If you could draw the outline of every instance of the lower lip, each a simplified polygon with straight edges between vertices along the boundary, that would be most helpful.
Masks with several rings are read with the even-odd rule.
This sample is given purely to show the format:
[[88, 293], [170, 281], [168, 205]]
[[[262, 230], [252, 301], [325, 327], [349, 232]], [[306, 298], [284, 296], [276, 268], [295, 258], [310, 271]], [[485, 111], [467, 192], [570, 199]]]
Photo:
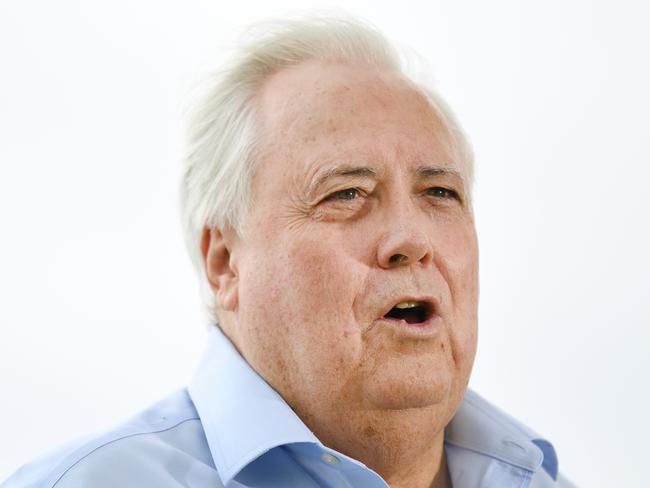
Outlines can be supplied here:
[[399, 334], [408, 337], [419, 338], [419, 339], [431, 337], [438, 335], [442, 325], [442, 320], [440, 316], [434, 315], [425, 322], [417, 323], [409, 323], [405, 320], [401, 319], [381, 318], [377, 320], [378, 324], [390, 328]]

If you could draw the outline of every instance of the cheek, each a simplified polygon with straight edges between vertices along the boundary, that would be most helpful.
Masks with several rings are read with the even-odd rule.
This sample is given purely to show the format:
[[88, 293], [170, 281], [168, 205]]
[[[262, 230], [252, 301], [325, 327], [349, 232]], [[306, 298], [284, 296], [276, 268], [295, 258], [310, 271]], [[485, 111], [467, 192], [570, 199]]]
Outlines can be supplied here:
[[478, 281], [478, 246], [474, 228], [462, 227], [453, 232], [447, 233], [448, 238], [445, 242], [445, 246], [441, 250], [441, 261], [440, 266], [449, 290], [449, 312], [451, 317], [450, 338], [452, 350], [457, 367], [468, 373], [472, 366], [476, 350], [477, 339]]
[[478, 295], [478, 245], [476, 235], [473, 226], [461, 225], [452, 228], [448, 228], [438, 234], [444, 236], [436, 245], [438, 260], [437, 264], [442, 273], [444, 278], [448, 285], [451, 296], [452, 303], [456, 311], [463, 311], [468, 312], [476, 308]]
[[359, 285], [361, 281], [355, 271], [355, 261], [342, 249], [319, 242], [307, 241], [291, 247], [291, 253], [284, 267], [288, 280], [292, 280], [291, 284], [286, 286], [285, 292], [298, 307], [293, 309], [293, 317], [299, 320], [300, 335], [304, 335], [304, 341], [312, 353], [314, 348], [322, 347], [324, 351], [329, 350], [329, 354], [335, 354], [345, 347], [343, 341], [353, 336], [358, 327], [352, 312], [355, 299], [359, 293]]
[[[354, 276], [354, 261], [344, 252], [326, 244], [323, 240], [294, 240], [290, 244], [282, 243], [273, 248], [266, 247], [263, 253], [242, 272], [240, 286], [240, 325], [247, 336], [246, 340], [261, 363], [272, 357], [275, 364], [266, 364], [263, 369], [279, 369], [275, 372], [284, 376], [283, 382], [296, 383], [312, 383], [327, 375], [335, 374], [352, 362], [358, 353], [359, 328], [352, 313], [352, 307], [361, 281]], [[297, 377], [292, 378], [293, 371]]]

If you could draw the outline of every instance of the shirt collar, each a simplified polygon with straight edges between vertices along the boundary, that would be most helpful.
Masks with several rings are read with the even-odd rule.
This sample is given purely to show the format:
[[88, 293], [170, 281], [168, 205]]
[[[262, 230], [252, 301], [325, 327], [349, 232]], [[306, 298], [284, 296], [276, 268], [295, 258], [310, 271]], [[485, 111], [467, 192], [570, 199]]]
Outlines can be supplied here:
[[512, 417], [488, 402], [475, 392], [468, 388], [461, 406], [445, 430], [445, 442], [462, 448], [468, 449], [526, 470], [534, 472], [543, 467], [553, 479], [557, 479], [558, 463], [556, 452], [552, 444]]
[[[188, 388], [189, 393], [200, 417], [214, 462], [224, 485], [228, 484], [244, 467], [269, 450], [281, 445], [303, 442], [321, 445], [318, 440], [284, 400], [242, 357], [230, 341], [218, 327], [213, 327], [206, 350], [198, 369]], [[552, 444], [468, 389], [461, 405], [445, 431], [445, 442], [504, 462], [534, 472], [541, 466], [556, 480], [557, 474], [557, 458]]]
[[277, 446], [299, 442], [319, 443], [317, 439], [276, 391], [263, 380], [243, 358], [218, 327], [213, 327], [206, 350], [198, 369], [188, 388], [189, 393], [200, 417], [214, 462], [224, 485], [228, 484], [244, 467], [264, 453]]

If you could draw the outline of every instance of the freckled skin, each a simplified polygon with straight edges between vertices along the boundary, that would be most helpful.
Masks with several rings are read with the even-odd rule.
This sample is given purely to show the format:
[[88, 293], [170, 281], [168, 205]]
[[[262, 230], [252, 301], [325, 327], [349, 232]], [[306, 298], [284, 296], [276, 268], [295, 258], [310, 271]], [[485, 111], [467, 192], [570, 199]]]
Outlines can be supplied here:
[[[381, 474], [393, 487], [449, 486], [443, 447], [444, 429], [460, 404], [468, 382], [476, 350], [478, 283], [478, 252], [468, 188], [452, 182], [465, 198], [463, 202], [431, 198], [413, 172], [421, 164], [439, 164], [467, 174], [451, 137], [425, 97], [397, 73], [369, 68], [311, 62], [278, 72], [267, 81], [260, 96], [263, 148], [252, 179], [253, 208], [247, 217], [245, 238], [231, 233], [228, 241], [232, 279], [220, 288], [214, 284], [221, 326], [245, 358], [283, 397], [324, 443], [361, 461]], [[407, 338], [376, 322], [397, 297], [405, 295], [432, 295], [438, 300], [442, 326], [440, 334], [428, 339]], [[309, 196], [306, 189], [319, 169], [343, 162], [375, 167], [381, 175], [375, 180], [339, 180]], [[360, 185], [369, 191], [359, 199], [326, 198], [334, 192]], [[206, 266], [211, 283], [219, 282], [212, 264], [209, 251]], [[406, 255], [406, 262], [390, 261], [394, 254]]]

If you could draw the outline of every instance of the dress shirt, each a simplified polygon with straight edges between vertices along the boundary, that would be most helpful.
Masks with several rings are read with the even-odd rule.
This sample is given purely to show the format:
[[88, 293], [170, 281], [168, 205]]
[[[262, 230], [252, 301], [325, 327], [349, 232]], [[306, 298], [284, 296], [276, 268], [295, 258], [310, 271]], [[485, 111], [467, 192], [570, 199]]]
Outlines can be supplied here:
[[[360, 462], [322, 444], [276, 391], [253, 370], [217, 326], [210, 334], [208, 347], [188, 388], [177, 392], [107, 433], [76, 442], [21, 468], [0, 486], [4, 488], [32, 487], [47, 488], [136, 488], [150, 487], [163, 488], [243, 488], [318, 487], [341, 488], [355, 487], [384, 488], [388, 486], [380, 476]], [[568, 487], [573, 486], [558, 476], [558, 462], [554, 448], [550, 443], [490, 404], [469, 389], [457, 413], [445, 430], [445, 449], [449, 471], [454, 488], [523, 488]]]

